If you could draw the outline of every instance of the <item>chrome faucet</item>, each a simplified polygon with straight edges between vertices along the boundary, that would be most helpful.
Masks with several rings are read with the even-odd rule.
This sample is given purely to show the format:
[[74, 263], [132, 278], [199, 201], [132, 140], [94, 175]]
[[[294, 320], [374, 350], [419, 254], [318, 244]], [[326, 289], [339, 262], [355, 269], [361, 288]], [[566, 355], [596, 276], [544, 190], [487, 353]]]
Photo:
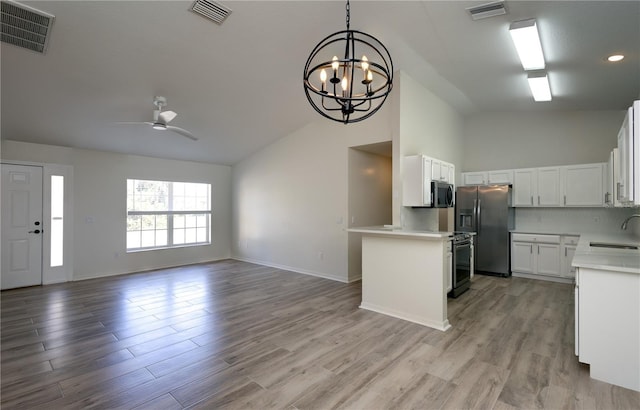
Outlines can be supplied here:
[[634, 214], [625, 219], [621, 226], [622, 231], [627, 229], [628, 222], [633, 218], [636, 217], [640, 218], [640, 214]]

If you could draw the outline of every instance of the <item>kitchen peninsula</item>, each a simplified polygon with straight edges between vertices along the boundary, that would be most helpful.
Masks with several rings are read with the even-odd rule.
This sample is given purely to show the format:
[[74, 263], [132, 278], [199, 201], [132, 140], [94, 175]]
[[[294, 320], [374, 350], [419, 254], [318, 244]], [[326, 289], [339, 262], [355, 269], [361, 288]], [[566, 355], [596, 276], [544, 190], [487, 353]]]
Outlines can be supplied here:
[[352, 228], [347, 232], [362, 233], [362, 297], [361, 308], [381, 313], [413, 322], [443, 331], [451, 328], [447, 316], [447, 284], [451, 274], [451, 259], [447, 256], [450, 252], [452, 232], [437, 232], [410, 230], [394, 227], [374, 227]]

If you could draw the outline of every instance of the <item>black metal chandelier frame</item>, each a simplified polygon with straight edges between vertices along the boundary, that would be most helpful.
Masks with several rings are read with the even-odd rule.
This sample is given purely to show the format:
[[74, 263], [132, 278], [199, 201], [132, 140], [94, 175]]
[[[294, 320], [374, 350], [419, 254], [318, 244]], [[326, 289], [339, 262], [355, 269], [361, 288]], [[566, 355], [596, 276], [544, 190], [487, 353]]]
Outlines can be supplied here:
[[[308, 101], [318, 113], [327, 118], [344, 124], [358, 122], [370, 117], [380, 109], [392, 89], [393, 79], [393, 63], [387, 48], [376, 38], [366, 33], [350, 29], [350, 4], [347, 0], [346, 9], [346, 30], [336, 32], [326, 37], [315, 46], [306, 62], [304, 70], [304, 88]], [[316, 62], [320, 54], [327, 55], [327, 48], [341, 49], [339, 44], [344, 42], [344, 51], [342, 59], [335, 56], [331, 60]], [[357, 45], [372, 52], [370, 61], [366, 56], [356, 57]], [[357, 82], [356, 78], [360, 69], [362, 73], [362, 80]], [[320, 85], [312, 80], [320, 77]]]

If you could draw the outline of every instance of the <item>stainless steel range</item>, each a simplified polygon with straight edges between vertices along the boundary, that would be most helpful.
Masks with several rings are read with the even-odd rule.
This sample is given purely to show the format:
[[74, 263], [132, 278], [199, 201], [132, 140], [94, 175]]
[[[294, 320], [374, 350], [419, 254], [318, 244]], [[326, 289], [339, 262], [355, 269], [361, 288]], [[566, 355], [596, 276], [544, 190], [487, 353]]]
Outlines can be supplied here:
[[453, 255], [452, 272], [452, 289], [447, 295], [451, 297], [456, 298], [469, 289], [472, 266], [472, 248], [473, 238], [471, 234], [467, 232], [461, 232], [455, 231], [452, 237], [452, 251]]

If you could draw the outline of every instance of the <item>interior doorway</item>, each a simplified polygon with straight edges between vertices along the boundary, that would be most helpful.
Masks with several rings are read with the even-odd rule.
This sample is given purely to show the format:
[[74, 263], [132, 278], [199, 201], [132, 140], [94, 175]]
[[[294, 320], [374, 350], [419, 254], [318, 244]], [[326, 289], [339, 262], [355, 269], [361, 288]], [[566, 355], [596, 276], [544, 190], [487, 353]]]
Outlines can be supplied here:
[[2, 258], [0, 280], [2, 289], [8, 289], [42, 284], [43, 212], [43, 168], [36, 166], [2, 164], [1, 212], [2, 234], [1, 242]]
[[[349, 166], [348, 177], [348, 228], [392, 224], [392, 141], [379, 143], [353, 147], [349, 148], [348, 162]], [[355, 233], [348, 233], [348, 281], [352, 282], [360, 279], [362, 275], [361, 256], [361, 234]]]

